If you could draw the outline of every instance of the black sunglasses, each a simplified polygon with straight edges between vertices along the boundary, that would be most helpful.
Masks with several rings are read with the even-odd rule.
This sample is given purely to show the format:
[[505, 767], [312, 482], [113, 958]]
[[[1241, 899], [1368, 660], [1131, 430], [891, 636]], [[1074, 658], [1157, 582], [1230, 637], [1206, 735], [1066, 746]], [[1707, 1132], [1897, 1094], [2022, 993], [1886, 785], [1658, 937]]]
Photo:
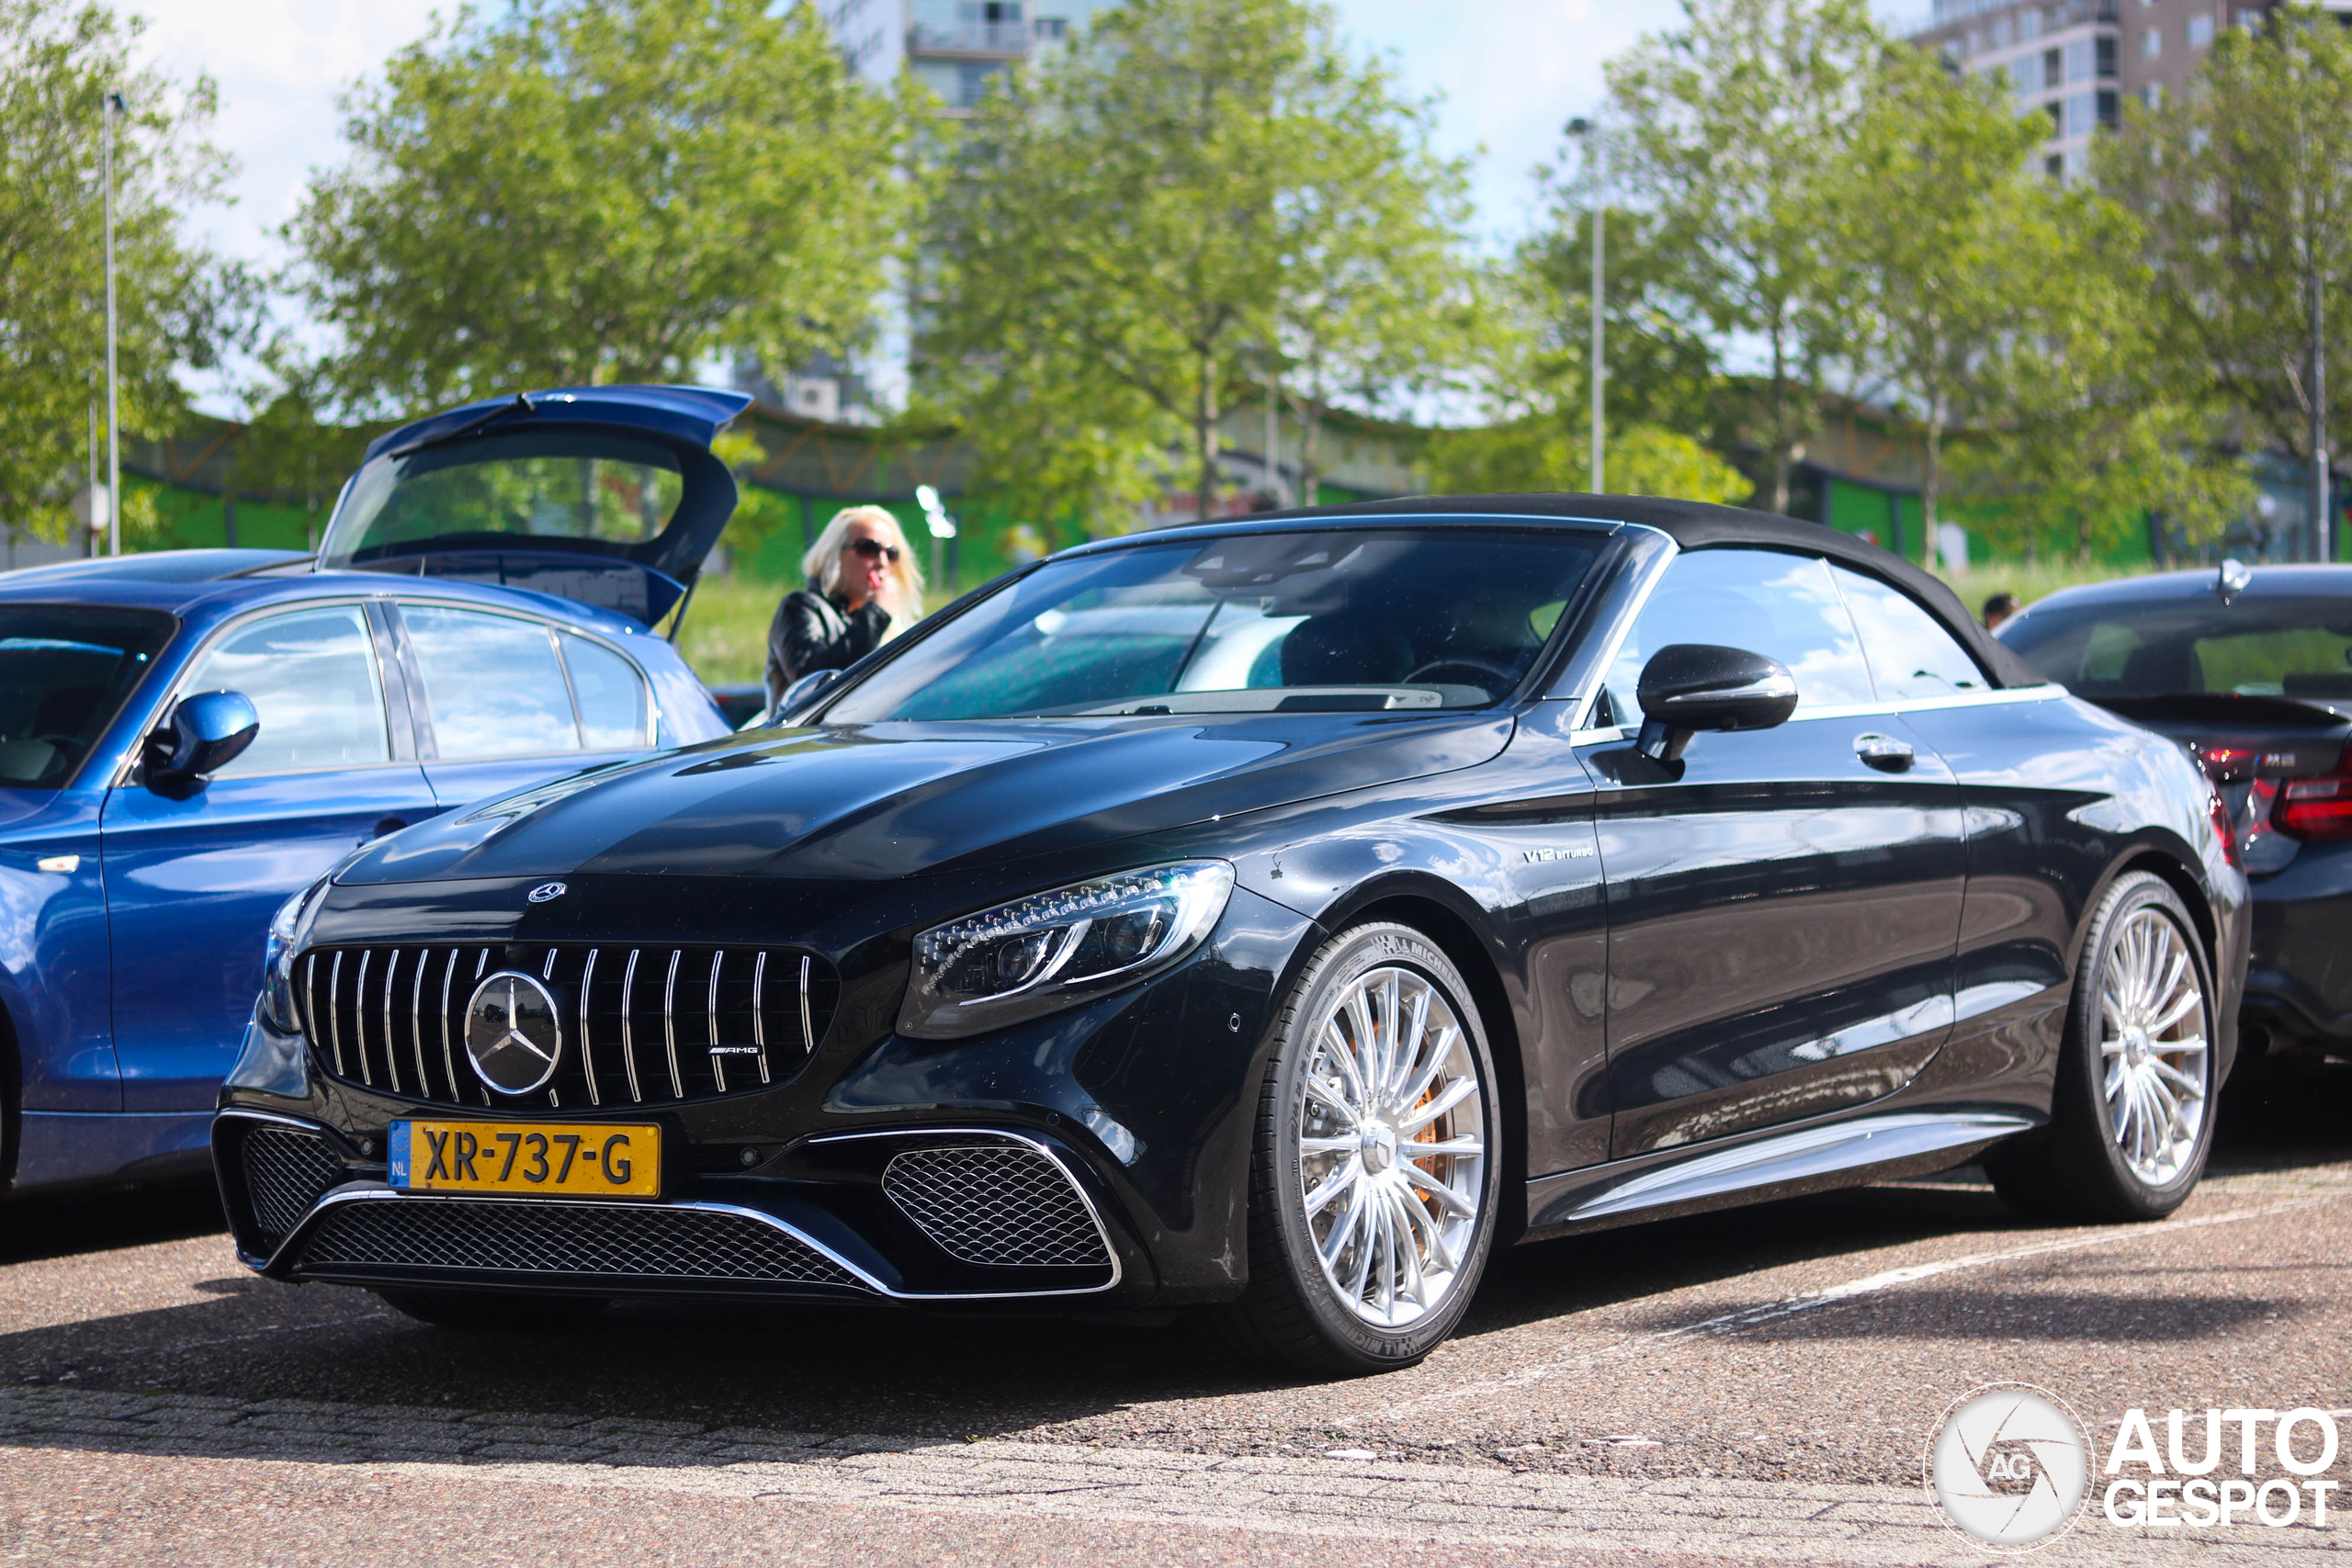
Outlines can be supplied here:
[[901, 555], [899, 547], [887, 545], [873, 537], [862, 537], [851, 541], [847, 547], [860, 556], [869, 559], [886, 558], [891, 564], [897, 564]]

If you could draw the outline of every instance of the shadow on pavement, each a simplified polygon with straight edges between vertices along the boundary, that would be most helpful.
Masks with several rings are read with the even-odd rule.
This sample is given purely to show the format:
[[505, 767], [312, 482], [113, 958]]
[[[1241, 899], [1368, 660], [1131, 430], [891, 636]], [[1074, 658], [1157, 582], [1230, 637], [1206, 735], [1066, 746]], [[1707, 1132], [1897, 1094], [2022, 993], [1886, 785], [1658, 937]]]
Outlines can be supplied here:
[[0, 1265], [182, 1239], [226, 1231], [219, 1194], [209, 1179], [148, 1186], [0, 1199]]

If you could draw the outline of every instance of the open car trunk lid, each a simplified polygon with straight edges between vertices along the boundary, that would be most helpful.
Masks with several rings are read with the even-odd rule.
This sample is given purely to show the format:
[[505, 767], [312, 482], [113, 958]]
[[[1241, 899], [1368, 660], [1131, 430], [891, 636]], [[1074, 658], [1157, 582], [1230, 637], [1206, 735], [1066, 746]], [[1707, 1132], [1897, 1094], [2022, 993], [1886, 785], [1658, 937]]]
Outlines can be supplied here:
[[523, 588], [621, 613], [650, 626], [684, 598], [733, 511], [739, 495], [732, 474], [709, 450], [714, 438], [752, 400], [742, 393], [695, 387], [616, 386], [554, 389], [466, 405], [396, 429], [375, 441], [339, 500], [319, 550], [318, 570], [370, 570]]

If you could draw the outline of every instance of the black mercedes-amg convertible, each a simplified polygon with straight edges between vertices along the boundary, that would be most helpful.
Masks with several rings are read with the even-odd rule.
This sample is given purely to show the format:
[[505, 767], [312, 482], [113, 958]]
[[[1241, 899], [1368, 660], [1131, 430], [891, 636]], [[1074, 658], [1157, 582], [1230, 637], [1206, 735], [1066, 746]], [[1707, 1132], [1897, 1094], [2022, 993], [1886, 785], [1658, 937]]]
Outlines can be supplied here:
[[241, 1254], [271, 1278], [363, 1285], [428, 1321], [540, 1323], [619, 1297], [693, 1295], [1207, 1314], [1246, 1352], [1292, 1366], [1375, 1371], [1419, 1359], [1456, 1326], [1495, 1246], [1984, 1160], [2009, 1201], [2038, 1212], [2121, 1221], [2169, 1213], [2203, 1169], [2245, 969], [2247, 894], [2226, 811], [2180, 746], [2066, 694], [1983, 634], [1941, 585], [1893, 556], [1823, 527], [1731, 509], [1589, 495], [1371, 502], [1114, 538], [1059, 554], [978, 591], [854, 666], [794, 686], [766, 728], [584, 772], [379, 840], [280, 911], [262, 997], [214, 1130], [215, 1161]]

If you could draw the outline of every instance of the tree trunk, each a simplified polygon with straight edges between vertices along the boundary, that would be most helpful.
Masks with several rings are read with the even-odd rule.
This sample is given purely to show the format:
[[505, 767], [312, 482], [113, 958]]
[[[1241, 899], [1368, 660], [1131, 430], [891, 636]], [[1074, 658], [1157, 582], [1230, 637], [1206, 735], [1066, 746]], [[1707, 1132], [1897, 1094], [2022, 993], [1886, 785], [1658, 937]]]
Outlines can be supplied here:
[[1199, 468], [1196, 499], [1196, 516], [1201, 522], [1212, 519], [1217, 485], [1218, 426], [1219, 411], [1216, 380], [1216, 361], [1213, 352], [1202, 352], [1197, 362], [1199, 375], [1194, 422], [1195, 445]]
[[1931, 568], [1936, 564], [1939, 553], [1937, 508], [1940, 486], [1940, 445], [1944, 421], [1940, 398], [1930, 399], [1927, 432], [1926, 455], [1922, 497], [1923, 564]]
[[1771, 437], [1769, 455], [1771, 474], [1768, 482], [1769, 510], [1775, 513], [1786, 513], [1790, 489], [1792, 445], [1788, 433], [1785, 349], [1782, 324], [1776, 310], [1770, 330], [1771, 354]]
[[1293, 402], [1301, 423], [1300, 459], [1300, 498], [1297, 504], [1317, 505], [1321, 476], [1319, 457], [1319, 438], [1324, 404], [1318, 397], [1311, 395]]

